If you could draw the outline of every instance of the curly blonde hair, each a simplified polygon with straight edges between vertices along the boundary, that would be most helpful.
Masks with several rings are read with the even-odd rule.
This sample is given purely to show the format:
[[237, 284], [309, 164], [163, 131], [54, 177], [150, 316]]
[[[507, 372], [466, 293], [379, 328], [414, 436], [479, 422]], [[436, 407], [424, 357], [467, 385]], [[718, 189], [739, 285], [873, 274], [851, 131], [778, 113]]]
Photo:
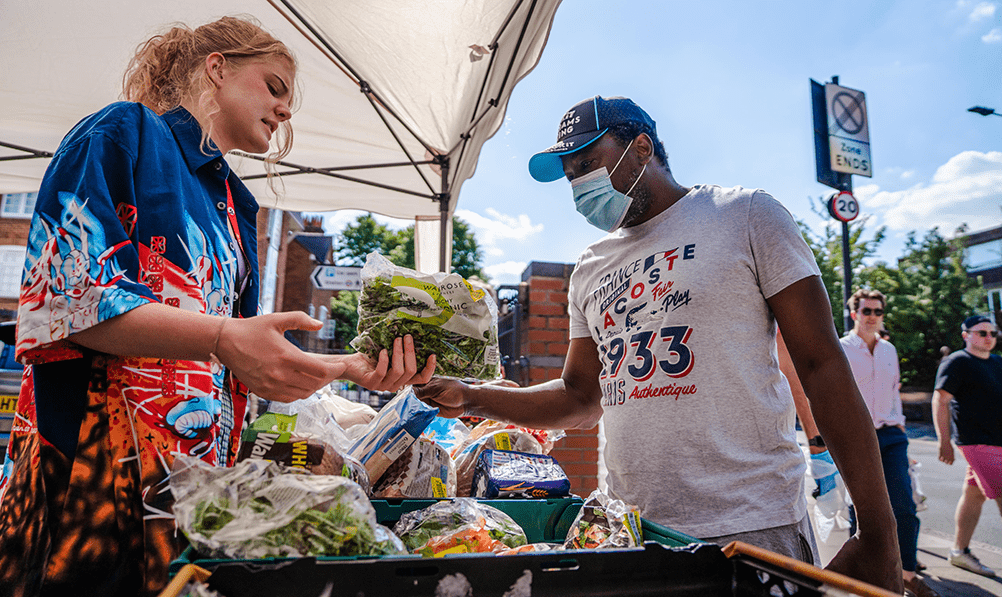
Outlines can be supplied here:
[[[204, 67], [206, 57], [217, 51], [238, 68], [243, 61], [276, 57], [286, 60], [296, 70], [297, 62], [289, 49], [250, 18], [229, 16], [193, 29], [183, 24], [174, 24], [165, 32], [155, 36], [139, 45], [123, 76], [123, 96], [125, 100], [141, 103], [160, 115], [179, 106], [188, 95], [196, 98], [199, 110], [209, 117], [220, 110], [214, 98], [214, 87]], [[270, 174], [274, 163], [286, 156], [291, 149], [293, 137], [291, 123], [287, 120], [280, 124], [277, 136], [278, 151], [269, 155], [266, 159]], [[202, 133], [203, 151], [211, 148], [212, 122]]]

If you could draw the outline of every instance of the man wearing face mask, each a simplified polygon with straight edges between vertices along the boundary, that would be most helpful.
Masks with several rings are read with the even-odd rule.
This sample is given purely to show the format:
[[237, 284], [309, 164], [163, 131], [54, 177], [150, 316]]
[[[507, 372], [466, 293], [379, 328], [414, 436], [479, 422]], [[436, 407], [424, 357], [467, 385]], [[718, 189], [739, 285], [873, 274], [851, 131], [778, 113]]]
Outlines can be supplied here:
[[630, 99], [595, 97], [576, 104], [561, 120], [556, 144], [531, 158], [529, 172], [542, 183], [568, 178], [577, 210], [607, 235], [587, 248], [578, 260], [569, 288], [570, 344], [561, 379], [519, 389], [467, 385], [453, 380], [435, 379], [418, 392], [444, 416], [479, 415], [536, 428], [592, 428], [604, 415], [609, 491], [614, 497], [639, 506], [644, 518], [720, 545], [737, 539], [812, 563], [817, 558], [804, 495], [804, 458], [795, 439], [793, 396], [777, 361], [776, 326], [778, 322], [820, 430], [856, 504], [860, 530], [829, 564], [830, 569], [901, 593], [902, 581], [894, 520], [884, 482], [873, 426], [838, 341], [818, 268], [791, 215], [766, 192], [706, 185], [683, 187], [673, 178], [653, 120]]

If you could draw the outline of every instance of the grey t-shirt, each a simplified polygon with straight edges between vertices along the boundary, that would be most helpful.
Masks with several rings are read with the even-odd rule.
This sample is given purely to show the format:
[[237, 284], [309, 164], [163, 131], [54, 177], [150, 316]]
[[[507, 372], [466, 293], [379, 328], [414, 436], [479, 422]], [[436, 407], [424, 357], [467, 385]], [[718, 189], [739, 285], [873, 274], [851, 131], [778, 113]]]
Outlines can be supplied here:
[[795, 523], [805, 516], [804, 457], [796, 442], [794, 406], [788, 382], [778, 368], [774, 317], [765, 300], [802, 278], [820, 274], [814, 259], [789, 212], [766, 192], [698, 185], [673, 206], [647, 223], [613, 232], [584, 250], [570, 279], [570, 337], [591, 337], [597, 344], [603, 368], [601, 375], [609, 488], [615, 497], [639, 506], [645, 518], [697, 537], [719, 536]]

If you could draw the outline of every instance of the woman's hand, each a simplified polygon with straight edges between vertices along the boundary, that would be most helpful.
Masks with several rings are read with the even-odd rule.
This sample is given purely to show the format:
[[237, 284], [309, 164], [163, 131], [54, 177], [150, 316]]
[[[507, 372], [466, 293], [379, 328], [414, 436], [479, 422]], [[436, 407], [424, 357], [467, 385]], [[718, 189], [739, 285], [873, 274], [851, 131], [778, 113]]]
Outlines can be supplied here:
[[338, 366], [326, 361], [322, 356], [302, 351], [285, 338], [284, 331], [293, 329], [315, 331], [322, 327], [322, 323], [301, 312], [282, 312], [242, 319], [230, 318], [223, 319], [215, 346], [215, 357], [254, 393], [269, 400], [288, 402], [308, 397], [338, 377]]
[[436, 355], [430, 355], [423, 370], [418, 373], [413, 338], [409, 334], [404, 337], [395, 339], [392, 356], [385, 349], [381, 351], [376, 362], [371, 361], [366, 355], [359, 353], [348, 355], [329, 355], [321, 357], [336, 368], [333, 379], [346, 379], [372, 391], [395, 391], [406, 385], [426, 384], [433, 376], [436, 364]]

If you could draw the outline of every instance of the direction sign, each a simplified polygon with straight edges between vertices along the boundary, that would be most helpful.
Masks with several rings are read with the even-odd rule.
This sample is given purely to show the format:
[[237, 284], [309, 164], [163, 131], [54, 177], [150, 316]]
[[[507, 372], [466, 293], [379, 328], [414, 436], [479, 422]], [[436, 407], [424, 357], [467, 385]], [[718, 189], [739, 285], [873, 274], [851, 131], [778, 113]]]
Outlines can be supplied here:
[[825, 87], [825, 95], [828, 123], [828, 131], [831, 166], [832, 171], [872, 177], [872, 162], [870, 154], [868, 123], [864, 92], [840, 86], [829, 82]]
[[360, 290], [362, 285], [360, 275], [361, 267], [322, 265], [316, 267], [311, 274], [311, 278], [316, 289], [323, 290]]
[[857, 201], [853, 195], [847, 191], [841, 191], [841, 192], [833, 194], [828, 203], [828, 209], [830, 214], [834, 218], [844, 222], [849, 222], [855, 219], [859, 214], [859, 206]]

